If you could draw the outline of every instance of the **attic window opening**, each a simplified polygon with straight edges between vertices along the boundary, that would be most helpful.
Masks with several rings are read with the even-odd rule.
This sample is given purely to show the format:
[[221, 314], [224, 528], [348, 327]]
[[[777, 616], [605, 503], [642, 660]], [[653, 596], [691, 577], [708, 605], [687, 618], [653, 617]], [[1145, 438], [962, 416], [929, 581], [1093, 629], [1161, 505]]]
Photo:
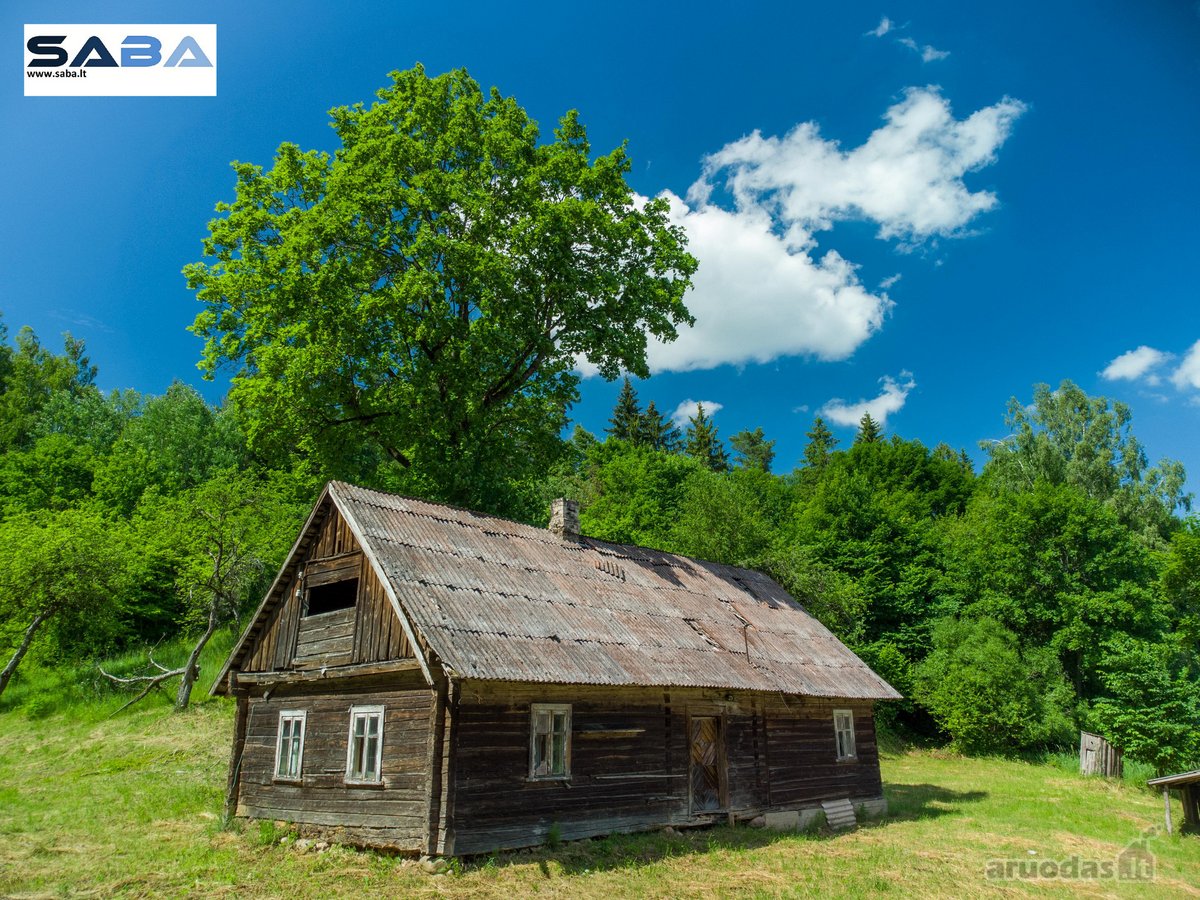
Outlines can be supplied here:
[[352, 608], [356, 605], [359, 582], [358, 578], [344, 580], [308, 587], [305, 616], [312, 616]]

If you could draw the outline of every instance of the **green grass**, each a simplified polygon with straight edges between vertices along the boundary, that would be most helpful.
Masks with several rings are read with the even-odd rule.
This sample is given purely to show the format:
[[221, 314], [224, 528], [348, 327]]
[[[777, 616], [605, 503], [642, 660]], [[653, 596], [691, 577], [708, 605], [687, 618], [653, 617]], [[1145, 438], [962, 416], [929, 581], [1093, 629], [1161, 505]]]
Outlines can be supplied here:
[[122, 698], [107, 693], [89, 703], [80, 698], [29, 713], [28, 697], [0, 713], [0, 896], [187, 896], [324, 897], [334, 895], [517, 897], [532, 895], [572, 897], [809, 896], [833, 897], [1092, 896], [1200, 896], [1200, 836], [1153, 835], [1146, 846], [1158, 858], [1155, 884], [1101, 883], [988, 882], [984, 869], [993, 858], [1111, 860], [1131, 841], [1162, 823], [1161, 797], [1128, 779], [1120, 783], [1080, 778], [1067, 758], [1038, 762], [965, 758], [936, 751], [887, 748], [882, 768], [891, 810], [888, 820], [845, 834], [779, 834], [744, 828], [621, 836], [467, 860], [445, 876], [427, 877], [413, 861], [336, 846], [323, 852], [296, 850], [291, 829], [268, 822], [221, 827], [220, 813], [232, 725], [232, 705], [207, 699], [183, 715], [170, 714], [165, 698], [110, 717]]

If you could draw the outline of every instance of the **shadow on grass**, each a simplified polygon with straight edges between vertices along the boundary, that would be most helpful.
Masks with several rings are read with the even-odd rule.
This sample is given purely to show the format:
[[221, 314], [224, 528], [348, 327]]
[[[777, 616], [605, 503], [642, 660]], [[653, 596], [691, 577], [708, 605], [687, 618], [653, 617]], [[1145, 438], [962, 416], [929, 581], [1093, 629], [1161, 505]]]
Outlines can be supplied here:
[[550, 877], [552, 864], [562, 875], [637, 868], [668, 859], [712, 852], [754, 850], [786, 839], [819, 840], [829, 834], [722, 826], [700, 826], [678, 830], [673, 835], [660, 831], [613, 835], [564, 842], [554, 849], [544, 846], [472, 857], [463, 864], [464, 873], [521, 865], [535, 865], [545, 877]]
[[888, 802], [888, 821], [904, 821], [934, 818], [955, 813], [962, 804], [980, 801], [989, 797], [988, 792], [979, 790], [957, 791], [927, 783], [918, 784], [886, 783], [884, 792]]
[[[834, 833], [824, 828], [810, 832], [778, 831], [745, 827], [711, 826], [681, 829], [672, 834], [661, 831], [613, 835], [566, 842], [555, 848], [544, 846], [477, 856], [463, 862], [463, 872], [482, 871], [517, 865], [534, 865], [548, 878], [553, 864], [565, 875], [641, 867], [667, 859], [711, 852], [755, 850], [783, 840], [823, 841], [836, 839], [846, 833]], [[952, 814], [964, 804], [977, 802], [988, 797], [986, 790], [957, 791], [931, 784], [889, 784], [884, 787], [889, 806], [888, 817], [880, 822], [864, 822], [865, 827], [884, 826], [889, 822], [926, 819]]]

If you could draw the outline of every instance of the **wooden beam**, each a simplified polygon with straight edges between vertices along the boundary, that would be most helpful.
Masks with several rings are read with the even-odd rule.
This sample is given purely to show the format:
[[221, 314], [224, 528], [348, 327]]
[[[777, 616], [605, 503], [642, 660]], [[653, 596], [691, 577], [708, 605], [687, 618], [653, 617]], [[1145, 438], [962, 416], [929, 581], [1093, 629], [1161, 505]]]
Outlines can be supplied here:
[[239, 692], [237, 698], [235, 725], [226, 787], [224, 812], [226, 823], [236, 814], [240, 783], [242, 754], [247, 730], [249, 701], [246, 693]]
[[299, 671], [295, 670], [264, 672], [236, 672], [237, 684], [274, 684], [312, 682], [371, 675], [389, 674], [422, 669], [417, 659], [405, 659], [378, 663], [371, 663], [330, 667], [323, 670], [317, 669]]
[[1164, 807], [1166, 828], [1168, 835], [1173, 833], [1171, 812], [1170, 799], [1170, 789], [1167, 785], [1163, 787]]
[[445, 715], [447, 696], [447, 678], [440, 679], [433, 691], [434, 697], [430, 712], [430, 724], [427, 750], [426, 771], [427, 780], [425, 853], [430, 856], [437, 856], [440, 831], [444, 755]]

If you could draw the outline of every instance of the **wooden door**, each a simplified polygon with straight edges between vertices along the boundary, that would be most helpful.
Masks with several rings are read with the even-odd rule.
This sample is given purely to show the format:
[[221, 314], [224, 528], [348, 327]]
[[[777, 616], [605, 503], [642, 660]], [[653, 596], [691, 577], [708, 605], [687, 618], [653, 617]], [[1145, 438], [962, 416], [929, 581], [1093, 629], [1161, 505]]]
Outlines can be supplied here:
[[725, 786], [725, 758], [719, 717], [709, 716], [690, 717], [690, 783], [691, 809], [693, 813], [715, 811], [724, 808]]

